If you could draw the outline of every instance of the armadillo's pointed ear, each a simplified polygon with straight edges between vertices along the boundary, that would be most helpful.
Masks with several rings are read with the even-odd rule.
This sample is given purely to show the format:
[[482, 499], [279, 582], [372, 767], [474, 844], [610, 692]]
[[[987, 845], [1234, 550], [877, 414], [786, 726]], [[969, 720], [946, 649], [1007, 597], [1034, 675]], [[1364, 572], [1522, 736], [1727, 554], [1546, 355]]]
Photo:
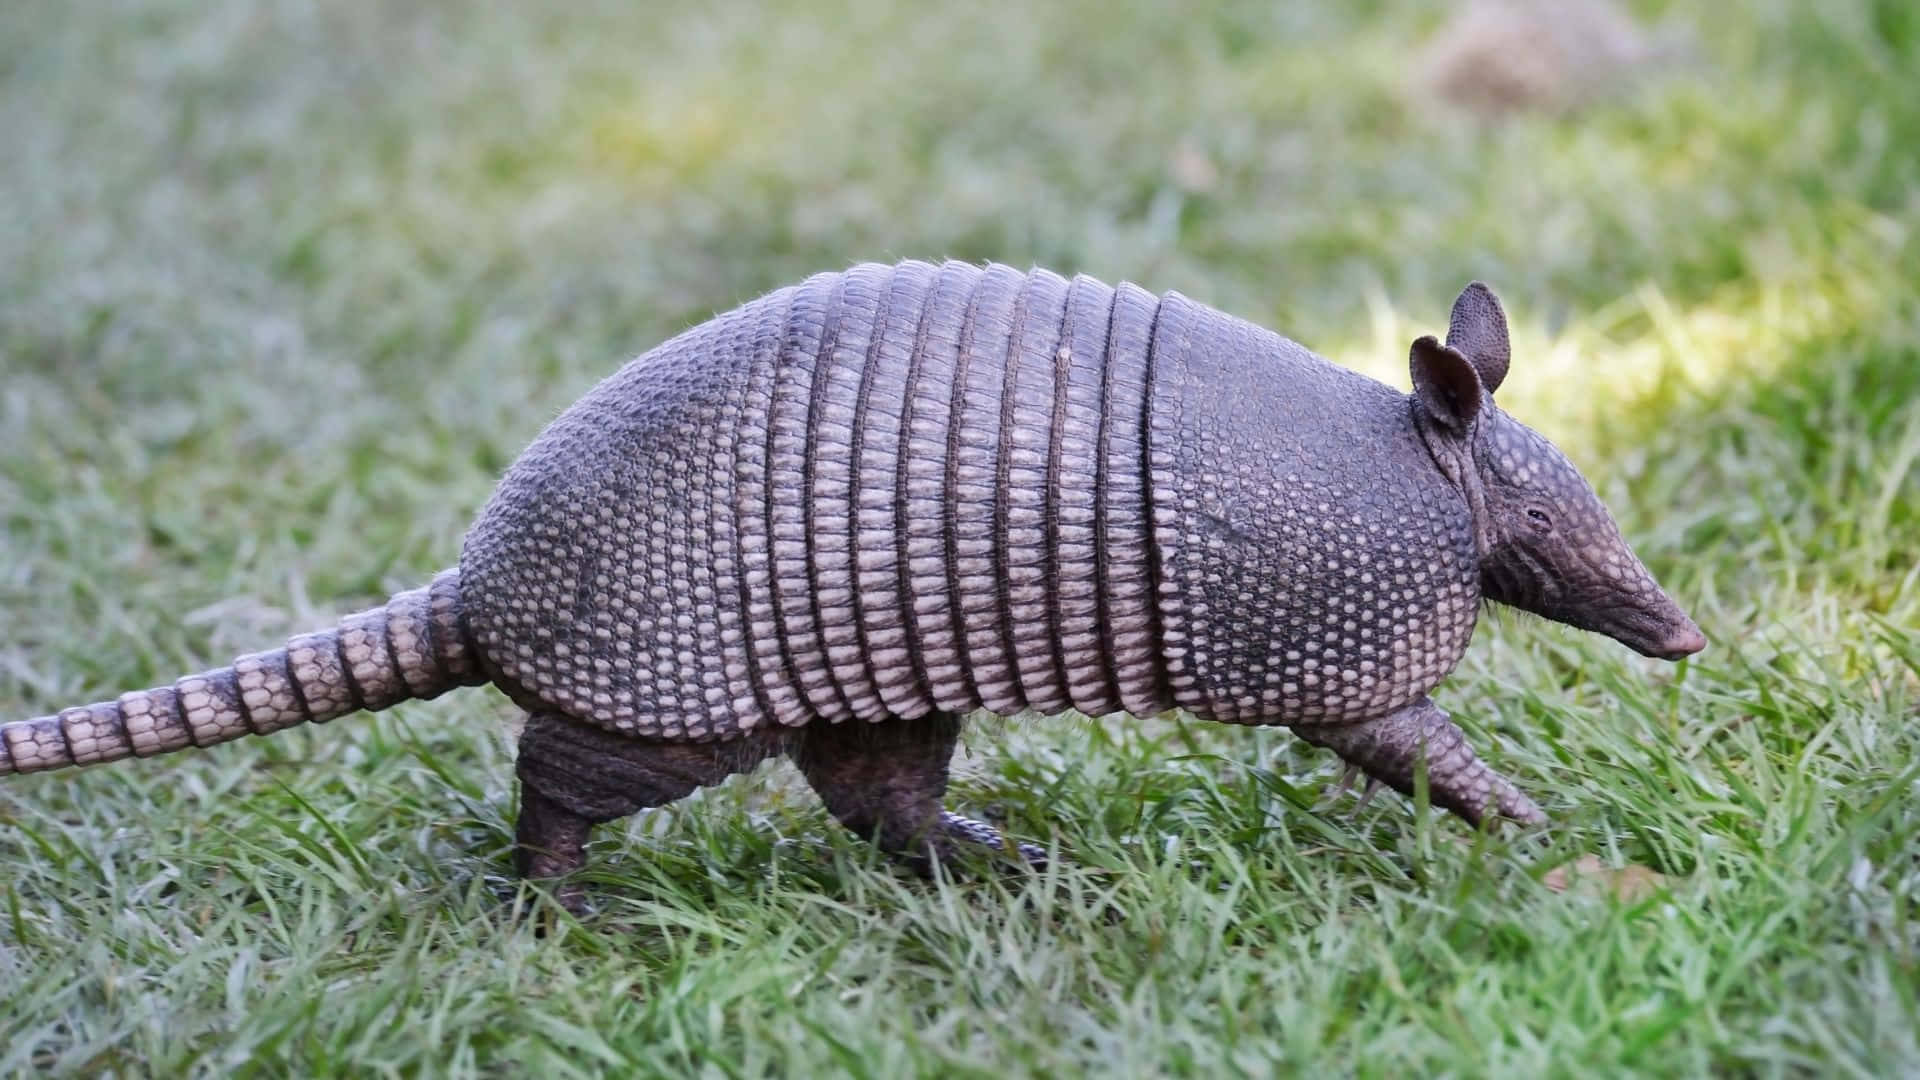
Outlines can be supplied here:
[[1467, 356], [1477, 371], [1482, 384], [1489, 394], [1496, 392], [1508, 371], [1510, 360], [1510, 346], [1507, 321], [1499, 301], [1490, 288], [1477, 280], [1464, 287], [1453, 306], [1445, 345]]
[[1410, 364], [1414, 393], [1420, 406], [1430, 417], [1453, 435], [1464, 437], [1482, 406], [1483, 386], [1475, 365], [1462, 353], [1428, 335], [1414, 341], [1411, 348]]

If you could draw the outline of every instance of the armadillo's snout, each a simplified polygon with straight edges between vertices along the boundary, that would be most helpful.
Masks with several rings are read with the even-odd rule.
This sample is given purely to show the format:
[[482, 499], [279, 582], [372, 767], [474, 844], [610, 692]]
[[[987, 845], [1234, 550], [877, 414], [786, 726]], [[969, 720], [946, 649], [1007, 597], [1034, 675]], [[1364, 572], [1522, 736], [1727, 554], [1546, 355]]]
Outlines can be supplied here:
[[1669, 597], [1654, 584], [1650, 576], [1645, 578], [1648, 588], [1636, 591], [1625, 602], [1614, 605], [1573, 605], [1563, 611], [1545, 613], [1568, 623], [1605, 634], [1644, 656], [1675, 662], [1705, 649], [1708, 642], [1696, 623]]
[[1631, 607], [1621, 611], [1619, 624], [1599, 628], [1643, 655], [1674, 662], [1701, 651], [1708, 645], [1707, 639], [1693, 620], [1662, 592], [1656, 592], [1657, 601], [1643, 607]]
[[1613, 602], [1596, 605], [1597, 625], [1590, 625], [1645, 656], [1671, 661], [1676, 661], [1701, 651], [1709, 644], [1697, 624], [1659, 585], [1647, 570], [1622, 544], [1609, 568], [1615, 571], [1607, 576]]
[[1650, 654], [1672, 662], [1701, 651], [1707, 646], [1708, 642], [1704, 635], [1691, 620], [1687, 619], [1681, 626], [1675, 628]]

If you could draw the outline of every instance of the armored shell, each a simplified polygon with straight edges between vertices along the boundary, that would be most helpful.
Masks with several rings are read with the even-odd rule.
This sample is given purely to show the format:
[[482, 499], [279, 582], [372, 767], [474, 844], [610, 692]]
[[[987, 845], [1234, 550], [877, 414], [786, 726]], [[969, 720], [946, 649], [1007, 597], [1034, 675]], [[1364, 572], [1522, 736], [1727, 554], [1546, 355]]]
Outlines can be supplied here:
[[1369, 718], [1418, 698], [1457, 662], [1474, 625], [1477, 568], [1467, 508], [1418, 443], [1405, 394], [1325, 361], [1282, 337], [1179, 296], [1007, 267], [910, 262], [815, 276], [699, 325], [630, 362], [561, 415], [511, 468], [468, 536], [460, 566], [463, 602], [479, 653], [521, 697], [623, 734], [687, 741], [727, 738], [758, 727], [988, 710], [1152, 714], [1178, 704], [1208, 718], [1265, 723]]

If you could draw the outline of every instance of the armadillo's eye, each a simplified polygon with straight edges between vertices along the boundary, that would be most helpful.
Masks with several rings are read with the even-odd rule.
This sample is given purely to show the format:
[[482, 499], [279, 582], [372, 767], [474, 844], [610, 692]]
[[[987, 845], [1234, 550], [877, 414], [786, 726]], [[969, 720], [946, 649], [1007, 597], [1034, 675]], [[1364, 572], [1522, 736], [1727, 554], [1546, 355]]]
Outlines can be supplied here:
[[1553, 525], [1551, 517], [1544, 511], [1536, 507], [1529, 507], [1526, 512], [1530, 524], [1537, 530], [1544, 533], [1552, 531]]

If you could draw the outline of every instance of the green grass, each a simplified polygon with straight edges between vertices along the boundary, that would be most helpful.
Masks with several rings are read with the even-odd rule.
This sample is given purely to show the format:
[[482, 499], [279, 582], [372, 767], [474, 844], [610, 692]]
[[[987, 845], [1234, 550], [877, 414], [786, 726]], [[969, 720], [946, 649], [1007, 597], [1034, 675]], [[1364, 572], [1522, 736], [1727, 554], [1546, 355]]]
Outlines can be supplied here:
[[[598, 916], [543, 937], [510, 914], [511, 708], [486, 690], [195, 754], [0, 782], [0, 1073], [1015, 1076], [1024, 1074], [1887, 1075], [1920, 1073], [1920, 105], [1920, 21], [1902, 0], [1673, 6], [1699, 33], [1692, 64], [1578, 112], [1490, 121], [1441, 110], [1409, 87], [1410, 52], [1445, 12], [1435, 3], [1144, 5], [713, 4], [647, 14], [628, 4], [24, 2], [0, 6], [0, 708], [11, 719], [168, 680], [319, 624], [448, 566], [491, 481], [543, 422], [626, 356], [774, 284], [867, 258], [986, 257], [1180, 289], [1403, 385], [1406, 341], [1441, 326], [1454, 289], [1476, 275], [1496, 285], [1514, 318], [1518, 360], [1501, 400], [1581, 461], [1647, 561], [1708, 631], [1713, 649], [1676, 669], [1540, 621], [1490, 617], [1439, 699], [1555, 819], [1545, 841], [1484, 837], [1390, 795], [1357, 814], [1324, 798], [1336, 768], [1284, 734], [1191, 723], [990, 722], [971, 734], [954, 798], [1071, 857], [1034, 881], [914, 882], [838, 832], [784, 764], [601, 833], [592, 857]], [[1547, 871], [1584, 854], [1665, 877], [1650, 897], [1544, 886]]]

